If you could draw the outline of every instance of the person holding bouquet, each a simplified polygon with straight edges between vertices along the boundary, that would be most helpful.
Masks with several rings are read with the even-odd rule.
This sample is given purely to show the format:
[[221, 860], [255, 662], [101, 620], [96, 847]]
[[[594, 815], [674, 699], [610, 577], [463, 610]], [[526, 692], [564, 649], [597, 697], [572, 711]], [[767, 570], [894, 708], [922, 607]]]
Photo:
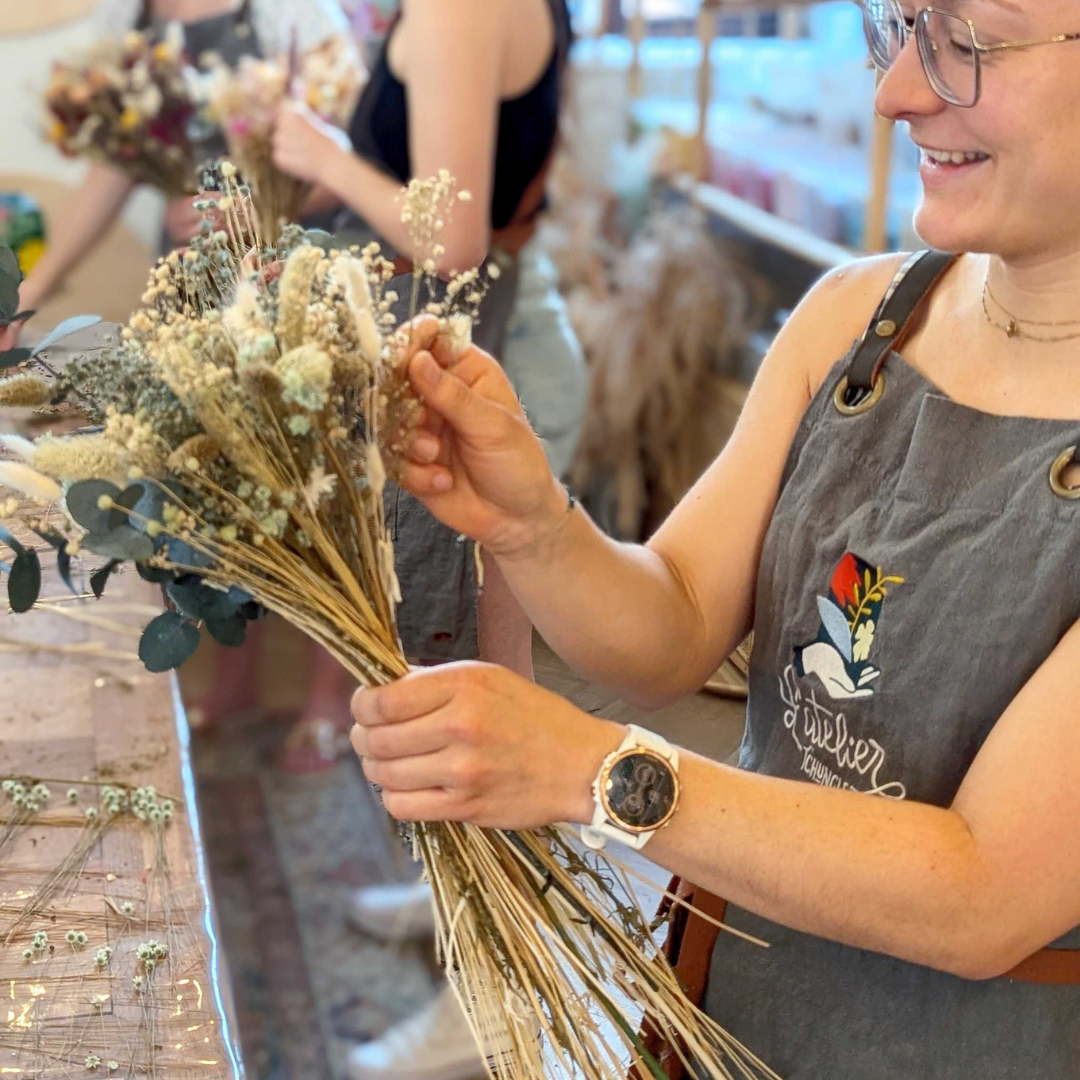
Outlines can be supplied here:
[[1074, 774], [1080, 755], [1080, 576], [1076, 569], [1080, 524], [1080, 222], [1073, 154], [1080, 150], [1079, 24], [1069, 0], [972, 3], [957, 12], [867, 0], [865, 30], [879, 70], [878, 113], [907, 123], [922, 155], [917, 231], [932, 251], [871, 258], [828, 274], [790, 318], [767, 356], [730, 444], [646, 546], [613, 543], [555, 480], [498, 364], [480, 351], [438, 347], [411, 360], [411, 376], [432, 418], [404, 482], [445, 523], [485, 544], [547, 641], [583, 676], [649, 709], [691, 693], [752, 628], [755, 634], [747, 722], [738, 769], [677, 750], [655, 734], [597, 719], [507, 670], [473, 663], [421, 671], [355, 698], [354, 746], [394, 817], [517, 829], [570, 821], [592, 848], [623, 843], [698, 886], [697, 902], [728, 925], [767, 941], [766, 951], [690, 918], [678, 947], [696, 971], [704, 1009], [786, 1080], [1073, 1079], [1080, 1054], [1080, 792]]
[[[307, 51], [334, 37], [345, 39], [353, 47], [348, 25], [337, 0], [181, 0], [100, 0], [92, 21], [96, 38], [119, 37], [133, 29], [162, 37], [167, 23], [180, 23], [185, 54], [194, 61], [208, 52], [215, 54], [232, 67], [243, 57], [287, 55], [295, 38], [298, 49]], [[112, 164], [92, 161], [63, 218], [50, 229], [49, 247], [23, 285], [24, 306], [30, 310], [40, 307], [119, 217], [137, 185], [130, 175]], [[172, 196], [166, 207], [162, 243], [163, 252], [186, 243], [200, 228], [201, 218], [189, 196]], [[207, 127], [205, 138], [195, 146], [196, 164], [211, 161], [226, 151], [221, 134]], [[194, 189], [199, 177], [191, 176], [190, 181]]]

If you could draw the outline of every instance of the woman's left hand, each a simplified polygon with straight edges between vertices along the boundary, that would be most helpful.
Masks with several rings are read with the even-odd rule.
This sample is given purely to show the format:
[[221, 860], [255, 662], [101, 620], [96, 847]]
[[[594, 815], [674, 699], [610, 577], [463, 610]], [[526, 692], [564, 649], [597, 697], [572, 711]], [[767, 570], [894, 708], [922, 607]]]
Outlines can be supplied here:
[[307, 106], [298, 102], [289, 102], [279, 110], [273, 136], [273, 163], [282, 171], [300, 180], [315, 183], [325, 176], [329, 162], [340, 152], [352, 153], [346, 133], [322, 120]]
[[391, 816], [404, 821], [460, 821], [486, 827], [513, 829], [537, 827], [561, 821], [588, 823], [594, 814], [591, 785], [605, 757], [619, 746], [626, 732], [622, 725], [593, 717], [556, 695], [501, 667], [470, 662], [416, 670], [389, 686], [358, 691], [352, 702], [355, 726], [350, 737], [369, 781], [382, 787], [383, 802]]

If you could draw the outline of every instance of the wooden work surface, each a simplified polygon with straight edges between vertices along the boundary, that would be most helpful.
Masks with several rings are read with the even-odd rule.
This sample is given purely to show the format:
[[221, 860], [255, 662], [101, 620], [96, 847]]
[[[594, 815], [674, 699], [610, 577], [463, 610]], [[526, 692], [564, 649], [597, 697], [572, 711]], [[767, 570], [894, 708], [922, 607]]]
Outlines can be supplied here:
[[[153, 1077], [157, 1080], [233, 1080], [243, 1074], [232, 1040], [228, 993], [212, 923], [188, 751], [186, 726], [173, 678], [147, 673], [134, 655], [139, 628], [161, 607], [158, 593], [131, 571], [113, 575], [102, 601], [63, 602], [68, 615], [36, 610], [25, 615], [0, 614], [0, 774], [44, 781], [52, 793], [47, 807], [0, 850], [0, 1080], [50, 1080], [57, 1077]], [[87, 833], [84, 809], [98, 803], [101, 784], [152, 786], [176, 802], [175, 818], [163, 830], [159, 852], [151, 825], [125, 813], [94, 842], [81, 873], [44, 905], [33, 903], [50, 876]], [[152, 975], [151, 990], [141, 995], [133, 987], [138, 945], [151, 939], [166, 943], [170, 956]], [[30, 962], [21, 955], [39, 929], [48, 933], [49, 947]], [[67, 590], [47, 572], [42, 600], [62, 598]], [[0, 796], [0, 846], [14, 807], [6, 796]], [[64, 941], [67, 930], [84, 931], [90, 940], [81, 950]], [[106, 968], [95, 967], [94, 953], [105, 944], [115, 950]], [[110, 632], [108, 623], [127, 623], [127, 632]], [[91, 1053], [102, 1059], [96, 1070], [85, 1063]], [[68, 803], [68, 788], [77, 789], [78, 803]], [[120, 913], [125, 901], [134, 905], [133, 915]]]

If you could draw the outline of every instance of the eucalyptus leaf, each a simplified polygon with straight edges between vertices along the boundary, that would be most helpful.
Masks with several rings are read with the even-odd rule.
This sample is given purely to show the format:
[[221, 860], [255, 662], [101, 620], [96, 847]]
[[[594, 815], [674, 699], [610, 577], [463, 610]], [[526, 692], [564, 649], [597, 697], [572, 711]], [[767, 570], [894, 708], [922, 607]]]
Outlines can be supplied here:
[[235, 586], [229, 588], [227, 595], [231, 602], [238, 607], [245, 605], [252, 602], [253, 598], [250, 594]]
[[181, 613], [197, 621], [226, 620], [235, 615], [238, 606], [229, 599], [228, 594], [200, 583], [190, 585], [173, 582], [167, 586], [166, 593]]
[[67, 492], [65, 499], [68, 512], [76, 522], [91, 533], [108, 533], [127, 523], [127, 517], [123, 512], [114, 509], [102, 510], [98, 505], [100, 497], [106, 494], [115, 500], [120, 494], [120, 489], [110, 482], [101, 480], [84, 480], [71, 485]]
[[32, 348], [32, 356], [37, 356], [64, 338], [95, 325], [101, 322], [101, 317], [92, 315], [82, 315], [69, 318], [63, 321]]
[[169, 538], [167, 545], [167, 554], [169, 561], [182, 567], [201, 568], [208, 568], [212, 563], [212, 558], [196, 550], [185, 542], [176, 538]]
[[8, 580], [8, 597], [12, 612], [23, 613], [32, 609], [40, 594], [42, 581], [40, 561], [35, 551], [23, 551], [14, 561]]
[[22, 543], [16, 539], [12, 533], [1, 525], [0, 527], [0, 540], [15, 551], [19, 555], [24, 554], [27, 550]]
[[64, 547], [57, 550], [57, 570], [62, 580], [72, 593], [79, 596], [79, 592], [71, 580], [71, 557]]
[[146, 535], [127, 525], [123, 525], [106, 533], [96, 533], [86, 536], [82, 542], [82, 547], [94, 553], [110, 559], [138, 562], [145, 561], [154, 555], [154, 542]]
[[156, 584], [163, 584], [173, 580], [173, 572], [162, 568], [149, 566], [139, 562], [136, 565], [137, 574], [145, 581]]
[[138, 655], [149, 672], [159, 673], [175, 669], [184, 663], [195, 651], [199, 642], [199, 633], [196, 627], [175, 612], [165, 612], [151, 621], [144, 630], [139, 642]]
[[136, 481], [123, 491], [116, 499], [117, 504], [131, 512], [135, 516], [125, 515], [126, 522], [139, 531], [146, 531], [146, 521], [153, 520], [160, 521], [166, 496], [158, 487], [148, 481]]
[[67, 544], [67, 540], [60, 534], [54, 530], [48, 529], [44, 529], [31, 526], [32, 530], [43, 540], [56, 550], [63, 550]]
[[337, 245], [337, 242], [332, 234], [323, 229], [310, 229], [305, 232], [305, 239], [314, 246], [321, 248], [324, 252], [328, 252]]
[[11, 247], [6, 244], [0, 244], [0, 276], [14, 281], [16, 285], [21, 284], [23, 278], [20, 264], [17, 256]]
[[96, 599], [100, 599], [103, 593], [108, 580], [112, 573], [122, 564], [122, 560], [113, 559], [93, 574], [90, 578], [90, 585]]
[[247, 632], [247, 620], [238, 613], [227, 619], [206, 619], [206, 625], [207, 629], [215, 641], [227, 647], [237, 648], [245, 643]]
[[24, 362], [30, 358], [32, 354], [30, 349], [20, 347], [9, 350], [0, 352], [0, 369], [4, 369], [12, 367]]

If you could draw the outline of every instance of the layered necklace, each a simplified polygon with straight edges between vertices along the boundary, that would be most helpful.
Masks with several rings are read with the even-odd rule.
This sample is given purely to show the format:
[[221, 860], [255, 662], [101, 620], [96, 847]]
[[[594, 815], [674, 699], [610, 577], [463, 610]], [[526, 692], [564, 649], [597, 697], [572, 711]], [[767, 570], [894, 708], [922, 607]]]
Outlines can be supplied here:
[[[994, 295], [990, 285], [990, 272], [988, 267], [982, 295], [982, 307], [985, 318], [992, 327], [1004, 333], [1010, 338], [1020, 338], [1043, 343], [1056, 343], [1080, 339], [1080, 329], [1075, 329], [1067, 333], [1057, 334], [1045, 334], [1031, 331], [1026, 328], [1060, 329], [1068, 327], [1080, 328], [1080, 319], [1057, 321], [1040, 321], [1020, 318], [1012, 314]], [[991, 305], [1005, 316], [1005, 322], [999, 321], [991, 314]]]

